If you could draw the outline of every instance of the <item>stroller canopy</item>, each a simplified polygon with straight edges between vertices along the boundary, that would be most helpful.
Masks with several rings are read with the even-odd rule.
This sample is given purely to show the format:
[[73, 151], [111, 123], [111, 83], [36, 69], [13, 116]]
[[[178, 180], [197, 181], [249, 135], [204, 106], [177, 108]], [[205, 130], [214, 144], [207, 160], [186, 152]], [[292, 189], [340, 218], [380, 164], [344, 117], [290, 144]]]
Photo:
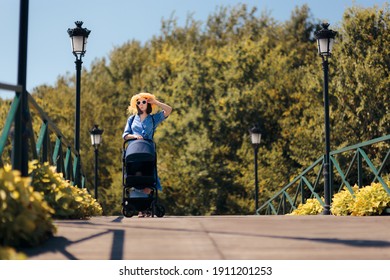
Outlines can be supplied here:
[[154, 142], [145, 140], [133, 140], [135, 141], [130, 141], [128, 147], [127, 145], [125, 157], [127, 162], [132, 161], [154, 161], [155, 159], [155, 147]]

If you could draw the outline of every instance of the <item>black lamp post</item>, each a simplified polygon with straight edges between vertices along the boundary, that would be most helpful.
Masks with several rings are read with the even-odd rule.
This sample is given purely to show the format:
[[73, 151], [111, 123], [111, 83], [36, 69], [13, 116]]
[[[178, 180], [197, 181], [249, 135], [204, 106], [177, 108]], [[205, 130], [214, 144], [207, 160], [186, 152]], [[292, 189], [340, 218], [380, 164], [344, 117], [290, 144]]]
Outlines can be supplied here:
[[90, 132], [91, 138], [91, 142], [94, 147], [95, 153], [95, 195], [95, 199], [98, 199], [98, 146], [101, 144], [102, 140], [102, 135], [104, 130], [101, 130], [97, 127], [99, 126], [95, 124], [93, 128]]
[[324, 176], [324, 190], [325, 204], [323, 212], [324, 215], [330, 215], [331, 186], [330, 185], [330, 172], [329, 168], [330, 164], [330, 135], [329, 112], [328, 83], [328, 59], [331, 55], [332, 48], [334, 43], [334, 39], [337, 33], [337, 32], [328, 29], [329, 25], [328, 23], [322, 23], [322, 29], [314, 33], [317, 41], [318, 48], [318, 52], [322, 59], [323, 68], [324, 76], [323, 87], [325, 119], [325, 147], [324, 170], [323, 172]]
[[254, 149], [254, 155], [255, 175], [255, 212], [258, 208], [258, 194], [259, 190], [258, 185], [258, 166], [257, 162], [258, 162], [257, 156], [259, 147], [261, 140], [261, 132], [259, 128], [256, 125], [250, 129], [251, 142]]
[[75, 21], [76, 28], [70, 29], [70, 27], [67, 31], [71, 39], [72, 51], [76, 58], [75, 65], [76, 63], [76, 100], [75, 123], [75, 148], [77, 155], [76, 164], [75, 185], [80, 186], [81, 181], [80, 170], [80, 107], [80, 94], [81, 74], [82, 58], [85, 54], [86, 50], [87, 39], [91, 31], [87, 29], [82, 27], [83, 21]]
[[29, 150], [28, 145], [29, 143], [28, 138], [32, 132], [28, 128], [27, 124], [30, 117], [28, 110], [28, 95], [26, 90], [27, 72], [27, 61], [28, 39], [28, 27], [29, 5], [29, 0], [20, 0], [19, 29], [18, 67], [17, 84], [21, 87], [21, 91], [15, 92], [15, 100], [19, 100], [19, 103], [14, 120], [14, 130], [12, 146], [13, 145], [11, 157], [13, 169], [19, 170], [24, 178], [29, 176], [28, 163], [29, 160], [28, 155]]

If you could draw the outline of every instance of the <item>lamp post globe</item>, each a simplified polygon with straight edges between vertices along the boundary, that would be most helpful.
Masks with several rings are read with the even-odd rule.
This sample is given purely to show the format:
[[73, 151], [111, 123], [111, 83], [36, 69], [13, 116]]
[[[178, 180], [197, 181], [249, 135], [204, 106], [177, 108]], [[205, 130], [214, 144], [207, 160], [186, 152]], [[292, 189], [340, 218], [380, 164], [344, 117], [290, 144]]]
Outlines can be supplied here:
[[104, 131], [98, 128], [98, 124], [97, 126], [96, 123], [90, 132], [91, 140], [91, 144], [96, 148], [101, 144], [102, 140], [102, 135]]
[[329, 68], [328, 67], [328, 59], [331, 55], [334, 43], [334, 39], [337, 33], [335, 31], [328, 29], [329, 25], [328, 23], [322, 23], [322, 29], [314, 33], [317, 41], [318, 52], [322, 59], [323, 71], [324, 75], [323, 88], [324, 103], [325, 141], [325, 145], [324, 166], [323, 170], [324, 178], [324, 195], [325, 203], [323, 213], [323, 215], [330, 215], [331, 194], [332, 190], [332, 184], [330, 176], [330, 132], [329, 109], [328, 77]]
[[254, 155], [255, 183], [255, 214], [259, 207], [258, 202], [258, 194], [259, 190], [258, 183], [258, 160], [257, 158], [258, 154], [258, 150], [261, 140], [261, 131], [256, 124], [255, 126], [250, 129], [249, 129], [251, 140], [252, 145], [254, 149]]
[[67, 31], [71, 39], [72, 52], [76, 57], [77, 59], [81, 59], [81, 57], [85, 55], [86, 50], [87, 42], [88, 37], [91, 31], [86, 28], [82, 28], [83, 22], [81, 21], [75, 21], [76, 27], [72, 29], [70, 27]]
[[325, 57], [331, 56], [332, 51], [334, 43], [334, 40], [337, 33], [335, 31], [328, 29], [329, 25], [329, 23], [323, 23], [322, 25], [322, 29], [316, 32], [315, 33], [315, 37], [317, 41], [318, 52], [320, 56]]
[[98, 147], [102, 142], [102, 135], [104, 130], [99, 129], [97, 124], [96, 126], [96, 123], [90, 132], [91, 139], [91, 143], [94, 147], [95, 159], [95, 180], [94, 184], [95, 194], [95, 198], [97, 201], [98, 197]]
[[74, 185], [81, 186], [81, 176], [80, 171], [81, 167], [80, 148], [80, 103], [81, 81], [81, 76], [82, 58], [86, 51], [87, 39], [91, 31], [87, 29], [82, 27], [83, 21], [75, 21], [76, 27], [72, 29], [70, 27], [67, 31], [69, 35], [71, 40], [72, 52], [75, 55], [76, 59], [75, 63], [76, 67], [76, 82], [75, 121], [75, 127], [74, 142], [76, 154], [76, 167], [74, 177]]
[[258, 127], [257, 124], [250, 129], [251, 141], [252, 145], [259, 145], [261, 141], [261, 131]]

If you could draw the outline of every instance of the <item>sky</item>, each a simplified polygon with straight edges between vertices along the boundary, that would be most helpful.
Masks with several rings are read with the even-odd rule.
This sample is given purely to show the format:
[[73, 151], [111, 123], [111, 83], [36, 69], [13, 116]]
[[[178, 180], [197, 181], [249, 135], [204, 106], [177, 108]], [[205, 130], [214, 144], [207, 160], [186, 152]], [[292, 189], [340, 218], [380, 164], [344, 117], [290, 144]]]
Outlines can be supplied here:
[[[27, 73], [27, 89], [30, 93], [36, 87], [44, 84], [54, 86], [59, 76], [73, 75], [75, 71], [75, 58], [71, 50], [70, 39], [66, 29], [75, 27], [74, 21], [84, 21], [83, 27], [88, 28], [91, 32], [88, 39], [87, 51], [83, 59], [83, 67], [89, 70], [94, 60], [109, 56], [111, 51], [129, 41], [134, 40], [144, 43], [152, 39], [154, 35], [160, 35], [162, 19], [166, 20], [172, 17], [176, 18], [179, 26], [184, 26], [187, 18], [190, 13], [194, 19], [205, 23], [209, 15], [214, 14], [219, 7], [234, 7], [241, 3], [247, 5], [249, 10], [253, 7], [257, 7], [259, 15], [262, 11], [267, 11], [274, 19], [280, 22], [288, 20], [295, 7], [307, 4], [311, 11], [313, 19], [328, 21], [331, 25], [336, 26], [340, 24], [345, 9], [355, 4], [363, 7], [382, 6], [389, 1], [377, 0], [253, 0], [106, 0], [29, 0], [29, 7]], [[17, 81], [19, 14], [19, 0], [0, 0], [0, 83], [16, 85]], [[0, 98], [6, 99], [14, 96], [14, 92], [0, 90]]]

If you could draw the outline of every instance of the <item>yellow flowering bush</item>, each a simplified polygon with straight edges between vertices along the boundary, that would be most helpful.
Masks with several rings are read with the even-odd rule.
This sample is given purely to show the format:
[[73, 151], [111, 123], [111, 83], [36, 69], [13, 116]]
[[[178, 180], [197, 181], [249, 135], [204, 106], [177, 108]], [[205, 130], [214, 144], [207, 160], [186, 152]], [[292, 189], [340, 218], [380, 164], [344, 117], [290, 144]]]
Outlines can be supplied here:
[[10, 165], [0, 169], [0, 246], [10, 246], [14, 247], [29, 246], [33, 246], [39, 244], [51, 236], [55, 233], [55, 227], [52, 222], [52, 215], [54, 211], [48, 204], [40, 193], [35, 191], [30, 185], [31, 179], [22, 177], [19, 171], [12, 170]]
[[[331, 207], [331, 212], [333, 215], [340, 216], [346, 216], [351, 214], [351, 207], [353, 204], [355, 200], [354, 195], [350, 193], [350, 192], [345, 186], [344, 189], [338, 193], [334, 194]], [[354, 185], [356, 186], [352, 187], [353, 193], [357, 193], [359, 189], [358, 186]]]
[[[354, 202], [351, 206], [351, 215], [356, 216], [364, 216], [377, 215], [381, 215], [384, 209], [390, 206], [390, 195], [387, 194], [381, 183], [372, 183], [371, 185], [360, 189], [356, 192], [356, 196]], [[390, 182], [387, 182], [388, 186]]]
[[[331, 213], [336, 216], [348, 216], [346, 215], [358, 216], [381, 215], [385, 208], [390, 207], [390, 196], [383, 187], [381, 183], [373, 183], [370, 185], [360, 189], [355, 185], [352, 189], [355, 194], [352, 194], [345, 188], [333, 196], [331, 208]], [[322, 207], [318, 200], [309, 198], [305, 204], [300, 204], [297, 209], [288, 215], [314, 215], [322, 213]], [[390, 180], [385, 183], [390, 186]]]
[[54, 218], [61, 218], [82, 219], [102, 214], [102, 208], [98, 202], [88, 193], [86, 189], [81, 189], [76, 186], [72, 186], [69, 181], [65, 180], [62, 173], [57, 173], [55, 167], [48, 164], [49, 163], [40, 164], [36, 161], [32, 161], [29, 165], [32, 181], [32, 185], [36, 191], [38, 191], [44, 195], [45, 199], [54, 210]]
[[323, 208], [321, 204], [316, 198], [311, 198], [313, 199], [307, 199], [305, 204], [299, 204], [298, 208], [293, 211], [289, 214], [287, 215], [317, 215], [323, 212]]
[[1, 247], [0, 245], [0, 260], [24, 260], [27, 258], [25, 254], [23, 253], [18, 253], [14, 248], [10, 247]]

